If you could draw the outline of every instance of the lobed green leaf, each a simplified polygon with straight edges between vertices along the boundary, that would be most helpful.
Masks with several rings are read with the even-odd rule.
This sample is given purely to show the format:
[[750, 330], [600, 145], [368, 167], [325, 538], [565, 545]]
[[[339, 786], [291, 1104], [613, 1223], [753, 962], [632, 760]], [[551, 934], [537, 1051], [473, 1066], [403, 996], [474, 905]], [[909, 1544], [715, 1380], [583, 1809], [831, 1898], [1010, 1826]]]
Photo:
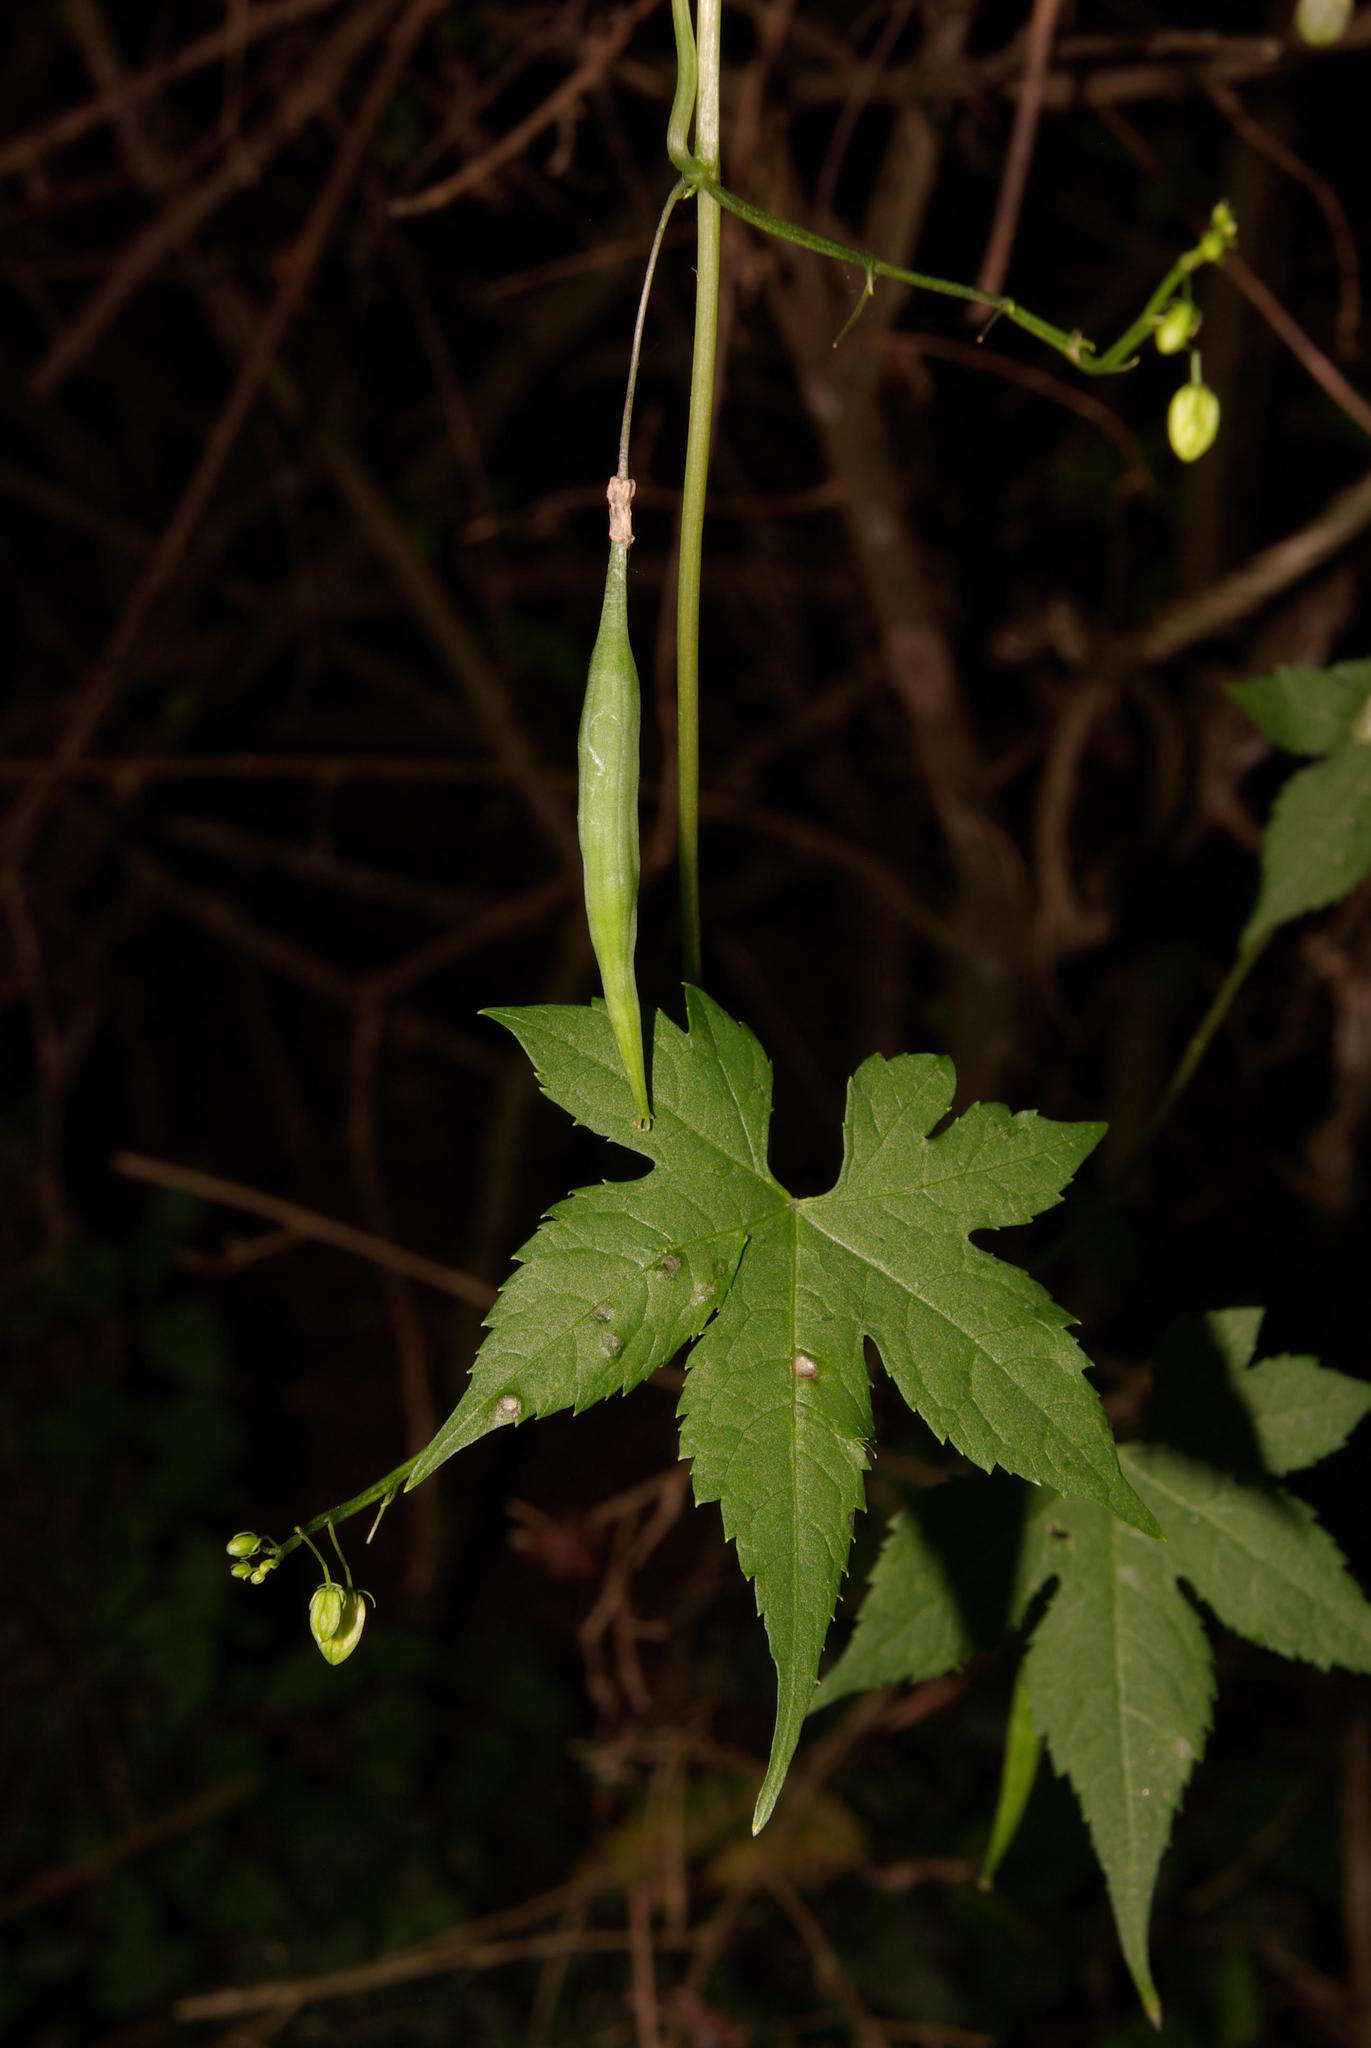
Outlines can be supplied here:
[[[1147, 2012], [1160, 2017], [1146, 1935], [1158, 1869], [1186, 1784], [1208, 1736], [1214, 1689], [1211, 1651], [1186, 1586], [1226, 1624], [1265, 1648], [1318, 1665], [1371, 1672], [1371, 1611], [1336, 1546], [1306, 1505], [1274, 1483], [1273, 1475], [1317, 1460], [1339, 1445], [1371, 1406], [1371, 1390], [1306, 1358], [1273, 1358], [1253, 1365], [1261, 1311], [1235, 1308], [1177, 1328], [1159, 1354], [1153, 1427], [1181, 1441], [1125, 1448], [1121, 1467], [1166, 1534], [1158, 1546], [1092, 1500], [1034, 1497], [970, 1482], [937, 1489], [892, 1522], [848, 1646], [818, 1690], [815, 1707], [878, 1684], [921, 1680], [955, 1667], [1021, 1622], [1041, 1588], [1055, 1581], [1023, 1665], [1029, 1717], [1059, 1771], [1071, 1778], [1104, 1873], [1125, 1956]], [[1020, 1728], [1020, 1795], [1032, 1746]]]
[[643, 1131], [604, 1004], [491, 1011], [525, 1046], [544, 1091], [577, 1121], [650, 1162], [644, 1178], [580, 1191], [556, 1206], [524, 1249], [494, 1308], [463, 1399], [413, 1467], [411, 1486], [490, 1429], [626, 1392], [693, 1341], [679, 1414], [697, 1500], [716, 1501], [755, 1593], [777, 1670], [777, 1713], [771, 1755], [753, 1823], [759, 1829], [773, 1809], [808, 1710], [860, 1508], [872, 1429], [864, 1340], [869, 1336], [911, 1407], [970, 1458], [1085, 1497], [1151, 1531], [1152, 1513], [1123, 1477], [1106, 1421], [1063, 1311], [1036, 1282], [969, 1242], [970, 1232], [1025, 1223], [1052, 1204], [1103, 1133], [1100, 1125], [1068, 1125], [980, 1104], [945, 1126], [956, 1082], [950, 1062], [932, 1057], [867, 1060], [849, 1086], [842, 1172], [829, 1196], [792, 1201], [767, 1166], [772, 1071], [755, 1037], [698, 990], [686, 989], [687, 1030], [658, 1014], [652, 1036], [652, 1127]]

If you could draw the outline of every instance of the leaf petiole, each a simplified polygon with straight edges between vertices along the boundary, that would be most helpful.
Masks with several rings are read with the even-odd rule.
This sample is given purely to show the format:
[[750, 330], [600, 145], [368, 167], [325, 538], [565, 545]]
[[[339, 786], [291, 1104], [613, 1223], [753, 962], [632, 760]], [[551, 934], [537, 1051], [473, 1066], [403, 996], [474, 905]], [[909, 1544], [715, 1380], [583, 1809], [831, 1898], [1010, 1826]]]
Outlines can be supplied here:
[[399, 1492], [421, 1454], [417, 1452], [382, 1478], [352, 1497], [317, 1515], [303, 1525], [297, 1525], [293, 1534], [277, 1547], [275, 1554], [279, 1560], [309, 1541], [310, 1535], [321, 1530], [332, 1530], [332, 1525], [347, 1520], [379, 1501], [387, 1501]]
[[1029, 311], [1009, 296], [987, 293], [973, 286], [895, 265], [867, 250], [835, 240], [775, 214], [731, 191], [704, 165], [692, 162], [682, 175], [689, 191], [706, 194], [720, 207], [759, 231], [818, 255], [865, 270], [868, 296], [877, 277], [930, 293], [985, 307], [994, 317], [1006, 319], [1069, 360], [1083, 375], [1118, 375], [1136, 366], [1137, 352], [1153, 334], [1163, 313], [1201, 267], [1221, 262], [1236, 233], [1230, 211], [1221, 202], [1201, 240], [1178, 259], [1134, 321], [1108, 349], [1101, 352], [1079, 330], [1067, 331]]

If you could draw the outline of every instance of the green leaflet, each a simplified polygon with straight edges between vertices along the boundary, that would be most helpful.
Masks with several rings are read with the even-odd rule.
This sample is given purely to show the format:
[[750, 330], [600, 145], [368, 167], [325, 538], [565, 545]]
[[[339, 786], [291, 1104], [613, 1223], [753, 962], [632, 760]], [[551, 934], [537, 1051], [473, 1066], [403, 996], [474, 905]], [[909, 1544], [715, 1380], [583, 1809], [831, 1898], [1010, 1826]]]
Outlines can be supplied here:
[[1211, 1654], [1200, 1618], [1176, 1587], [1168, 1546], [1146, 1543], [1086, 1503], [1062, 1504], [1058, 1589], [1030, 1643], [1025, 1668], [1031, 1712], [1058, 1772], [1071, 1777], [1106, 1879], [1126, 1961], [1146, 2011], [1159, 2024], [1161, 2009], [1148, 1961], [1147, 1928], [1156, 1875], [1181, 1795], [1209, 1734], [1214, 1688]]
[[1371, 740], [1352, 739], [1291, 777], [1277, 797], [1263, 840], [1259, 895], [1240, 944], [1246, 950], [1284, 923], [1342, 899], [1371, 875]]
[[1063, 1312], [1037, 1283], [968, 1242], [971, 1231], [1025, 1222], [1055, 1201], [1102, 1131], [979, 1105], [931, 1137], [952, 1106], [952, 1065], [933, 1057], [867, 1060], [849, 1086], [843, 1169], [830, 1195], [793, 1201], [767, 1169], [772, 1075], [758, 1041], [697, 989], [686, 989], [687, 1032], [658, 1014], [652, 1046], [653, 1127], [643, 1131], [603, 1004], [491, 1012], [520, 1038], [545, 1091], [577, 1120], [650, 1162], [645, 1178], [574, 1193], [538, 1229], [496, 1304], [464, 1398], [413, 1468], [411, 1487], [489, 1429], [625, 1392], [697, 1336], [680, 1405], [682, 1447], [699, 1501], [716, 1501], [756, 1595], [778, 1673], [778, 1721], [753, 1827], [761, 1828], [776, 1802], [808, 1708], [862, 1497], [872, 1422], [863, 1341], [871, 1336], [896, 1384], [933, 1430], [974, 1460], [1092, 1500], [1152, 1532], [1152, 1514], [1122, 1476], [1106, 1421]]
[[1342, 899], [1371, 874], [1371, 662], [1345, 664], [1323, 671], [1285, 669], [1232, 690], [1235, 698], [1280, 748], [1319, 758], [1290, 777], [1277, 798], [1263, 839], [1259, 896], [1242, 938], [1243, 951], [1261, 942], [1281, 924]]
[[1082, 1374], [1086, 1361], [1068, 1333], [1071, 1319], [1034, 1280], [968, 1243], [969, 1231], [1024, 1223], [1059, 1200], [1064, 1186], [1104, 1133], [1101, 1125], [1056, 1125], [1030, 1112], [1014, 1116], [1000, 1106], [974, 1105], [938, 1138], [927, 1135], [951, 1109], [956, 1077], [949, 1061], [929, 1056], [866, 1060], [849, 1085], [843, 1164], [835, 1190], [802, 1206], [829, 1245], [829, 1286], [848, 1300], [907, 1402], [938, 1435], [986, 1470], [998, 1464], [1036, 1482], [1093, 1498], [1151, 1532], [1151, 1523], [1123, 1481], [1103, 1409]]
[[1224, 1623], [1269, 1649], [1316, 1664], [1371, 1671], [1371, 1609], [1308, 1506], [1272, 1482], [1269, 1473], [1303, 1468], [1337, 1447], [1371, 1406], [1371, 1390], [1308, 1359], [1271, 1359], [1252, 1366], [1261, 1313], [1231, 1309], [1175, 1331], [1158, 1358], [1154, 1427], [1175, 1434], [1177, 1443], [1125, 1447], [1121, 1467], [1160, 1522], [1167, 1541], [1157, 1546], [1089, 1501], [1036, 1499], [1027, 1507], [976, 1482], [937, 1490], [892, 1524], [848, 1646], [820, 1687], [815, 1707], [872, 1684], [931, 1677], [994, 1642], [1000, 1622], [1018, 1623], [1038, 1589], [1056, 1580], [1023, 1665], [1031, 1721], [1078, 1795], [1107, 1883], [1125, 1956], [1146, 2011], [1159, 2016], [1146, 1935], [1157, 1872], [1186, 1783], [1207, 1739], [1214, 1689], [1212, 1658], [1203, 1627], [1182, 1583]]
[[1124, 1455], [1129, 1471], [1165, 1529], [1167, 1562], [1174, 1574], [1185, 1579], [1223, 1623], [1264, 1648], [1327, 1669], [1335, 1665], [1351, 1670], [1371, 1672], [1371, 1609], [1348, 1572], [1343, 1556], [1308, 1505], [1279, 1487], [1237, 1483], [1211, 1467], [1162, 1446], [1132, 1446]]
[[870, 1391], [859, 1319], [840, 1295], [828, 1300], [824, 1242], [797, 1206], [785, 1206], [756, 1229], [723, 1309], [692, 1356], [680, 1405], [682, 1454], [692, 1460], [692, 1482], [698, 1502], [720, 1502], [726, 1536], [736, 1542], [740, 1567], [755, 1586], [778, 1676], [777, 1715], [770, 1760], [754, 1815], [756, 1833], [774, 1808], [807, 1713], [823, 1647], [846, 1565], [854, 1516], [861, 1506], [871, 1424]]
[[679, 1183], [652, 1175], [643, 1181], [578, 1190], [555, 1206], [532, 1239], [516, 1253], [516, 1267], [487, 1318], [487, 1332], [461, 1403], [424, 1452], [408, 1481], [415, 1486], [451, 1456], [496, 1427], [568, 1409], [576, 1412], [640, 1384], [704, 1329], [734, 1275], [745, 1239], [738, 1227], [721, 1226], [708, 1208]]
[[651, 1160], [655, 1169], [643, 1178], [576, 1191], [558, 1204], [517, 1256], [516, 1270], [499, 1293], [463, 1399], [421, 1455], [408, 1482], [411, 1488], [493, 1427], [591, 1404], [637, 1385], [703, 1330], [726, 1293], [750, 1230], [769, 1212], [785, 1206], [785, 1195], [766, 1173], [765, 1149], [770, 1107], [770, 1068], [755, 1040], [703, 997], [690, 1035], [657, 1016], [653, 1065], [654, 1124], [648, 1132], [638, 1129], [638, 1111], [604, 1004], [489, 1012], [525, 1045], [545, 1089], [581, 1123]]
[[1278, 748], [1296, 755], [1323, 756], [1349, 738], [1357, 718], [1371, 697], [1371, 661], [1341, 663], [1323, 670], [1281, 667], [1269, 675], [1229, 687], [1231, 696]]
[[1057, 1497], [1031, 1494], [1009, 1479], [958, 1479], [921, 1494], [890, 1522], [850, 1639], [816, 1690], [810, 1711], [817, 1712], [852, 1694], [896, 1683], [916, 1683], [958, 1669], [1021, 1623], [1031, 1599], [1055, 1567], [1046, 1524]]
[[1371, 1385], [1330, 1371], [1308, 1357], [1272, 1356], [1253, 1365], [1263, 1314], [1259, 1308], [1243, 1308], [1211, 1313], [1201, 1320], [1179, 1324], [1160, 1347], [1156, 1363], [1151, 1435], [1221, 1469], [1277, 1476], [1313, 1465], [1339, 1449], [1371, 1408]]

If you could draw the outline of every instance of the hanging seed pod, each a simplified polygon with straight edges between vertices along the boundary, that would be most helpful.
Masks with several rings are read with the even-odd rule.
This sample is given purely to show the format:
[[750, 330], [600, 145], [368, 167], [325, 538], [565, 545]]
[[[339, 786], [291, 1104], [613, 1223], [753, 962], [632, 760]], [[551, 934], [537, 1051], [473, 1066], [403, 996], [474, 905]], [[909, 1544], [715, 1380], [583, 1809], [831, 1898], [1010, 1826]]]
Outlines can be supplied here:
[[[336, 1586], [318, 1588], [316, 1594], [331, 1591], [339, 1596], [339, 1611], [337, 1624], [332, 1633], [322, 1637], [316, 1633], [315, 1639], [322, 1655], [331, 1665], [338, 1666], [350, 1656], [360, 1641], [366, 1618], [366, 1600], [363, 1594], [354, 1590], [344, 1593]], [[311, 1604], [311, 1625], [313, 1633], [314, 1600]]]
[[315, 1642], [321, 1649], [338, 1634], [343, 1615], [344, 1597], [342, 1589], [335, 1582], [329, 1581], [316, 1588], [309, 1605], [309, 1626]]
[[1317, 47], [1331, 46], [1340, 40], [1349, 26], [1354, 11], [1353, 0], [1299, 0], [1295, 18], [1296, 32], [1306, 44]]
[[578, 744], [578, 831], [582, 857], [587, 921], [600, 972], [608, 1012], [643, 1129], [650, 1125], [641, 1018], [634, 968], [640, 864], [638, 802], [639, 796], [640, 686], [627, 628], [627, 559], [631, 538], [631, 482], [617, 476], [610, 484], [611, 550], [599, 630], [591, 658]]
[[1221, 412], [1219, 399], [1212, 390], [1197, 378], [1174, 393], [1168, 412], [1168, 434], [1172, 450], [1180, 460], [1187, 463], [1196, 461], [1211, 448], [1218, 434]]
[[1190, 344], [1199, 330], [1201, 319], [1198, 309], [1191, 301], [1178, 300], [1172, 304], [1161, 318], [1155, 333], [1155, 345], [1160, 354], [1167, 356], [1179, 353]]

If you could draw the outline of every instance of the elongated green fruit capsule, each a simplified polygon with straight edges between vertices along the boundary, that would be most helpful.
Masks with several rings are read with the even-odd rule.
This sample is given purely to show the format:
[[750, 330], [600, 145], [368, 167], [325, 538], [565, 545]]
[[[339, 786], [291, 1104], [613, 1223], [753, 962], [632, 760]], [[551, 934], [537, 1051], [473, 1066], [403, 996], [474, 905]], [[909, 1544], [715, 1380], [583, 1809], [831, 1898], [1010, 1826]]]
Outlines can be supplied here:
[[631, 482], [616, 477], [609, 485], [611, 548], [600, 626], [591, 658], [578, 744], [578, 829], [583, 864], [586, 913], [609, 1016], [644, 1130], [650, 1125], [641, 1016], [634, 969], [640, 866], [639, 815], [641, 692], [627, 628], [627, 559], [631, 538]]

